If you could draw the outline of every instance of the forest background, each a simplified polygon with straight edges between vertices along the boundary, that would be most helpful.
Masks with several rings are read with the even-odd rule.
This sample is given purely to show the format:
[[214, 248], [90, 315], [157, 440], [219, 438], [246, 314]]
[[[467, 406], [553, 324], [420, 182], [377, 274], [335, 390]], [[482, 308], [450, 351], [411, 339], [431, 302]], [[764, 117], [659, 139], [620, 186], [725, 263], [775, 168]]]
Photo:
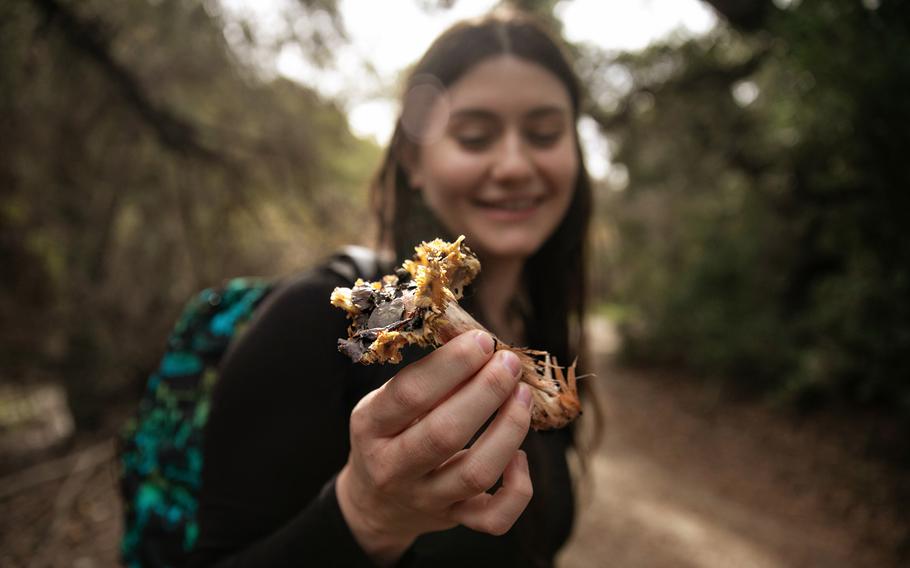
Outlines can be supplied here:
[[[624, 364], [668, 367], [729, 393], [769, 401], [797, 413], [825, 412], [871, 419], [869, 450], [905, 467], [910, 463], [910, 383], [910, 172], [910, 4], [894, 0], [707, 0], [720, 17], [714, 30], [694, 38], [672, 38], [637, 52], [613, 52], [582, 42], [569, 47], [588, 91], [585, 112], [608, 141], [613, 174], [597, 181], [590, 286], [596, 311], [618, 326]], [[299, 0], [288, 5], [298, 22], [286, 37], [264, 39], [215, 0], [0, 1], [0, 433], [14, 432], [33, 420], [15, 393], [38, 384], [62, 385], [77, 433], [100, 428], [110, 410], [136, 400], [183, 303], [196, 291], [236, 275], [280, 276], [312, 264], [343, 243], [369, 243], [366, 184], [380, 157], [376, 143], [353, 136], [339, 103], [301, 84], [263, 72], [247, 54], [296, 42], [312, 65], [329, 65], [332, 47], [347, 38], [334, 0]], [[512, 1], [561, 30], [556, 1]], [[422, 0], [426, 10], [447, 10], [454, 0]], [[248, 48], [240, 52], [224, 37], [228, 25]]]

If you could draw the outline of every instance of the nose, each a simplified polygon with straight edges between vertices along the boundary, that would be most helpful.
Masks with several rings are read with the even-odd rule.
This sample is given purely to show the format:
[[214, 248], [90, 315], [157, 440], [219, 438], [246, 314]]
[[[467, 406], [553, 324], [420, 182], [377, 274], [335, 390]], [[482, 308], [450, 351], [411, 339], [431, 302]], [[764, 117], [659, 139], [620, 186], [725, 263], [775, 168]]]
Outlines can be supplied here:
[[495, 155], [491, 175], [495, 181], [504, 185], [510, 185], [519, 184], [528, 180], [533, 174], [534, 168], [530, 150], [518, 133], [510, 132], [501, 139], [498, 151]]

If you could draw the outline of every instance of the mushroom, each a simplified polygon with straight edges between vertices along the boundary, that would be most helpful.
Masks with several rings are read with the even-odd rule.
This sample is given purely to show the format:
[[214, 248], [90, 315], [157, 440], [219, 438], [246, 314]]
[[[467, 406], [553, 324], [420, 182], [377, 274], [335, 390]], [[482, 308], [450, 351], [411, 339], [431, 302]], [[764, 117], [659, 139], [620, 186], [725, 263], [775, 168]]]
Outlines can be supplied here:
[[[400, 363], [401, 348], [409, 344], [438, 347], [464, 332], [475, 329], [489, 332], [458, 304], [464, 289], [480, 271], [480, 263], [476, 256], [463, 242], [465, 237], [461, 236], [451, 243], [438, 239], [415, 246], [415, 255], [392, 274], [371, 283], [358, 278], [352, 288], [336, 287], [331, 296], [331, 304], [346, 311], [351, 321], [347, 338], [338, 340], [338, 349], [357, 363]], [[555, 358], [545, 351], [511, 346], [499, 340], [494, 336], [495, 350], [510, 350], [519, 357], [523, 368], [521, 380], [530, 386], [532, 395], [531, 427], [538, 431], [561, 428], [576, 418], [581, 412], [576, 383], [575, 362], [567, 368], [560, 367]]]

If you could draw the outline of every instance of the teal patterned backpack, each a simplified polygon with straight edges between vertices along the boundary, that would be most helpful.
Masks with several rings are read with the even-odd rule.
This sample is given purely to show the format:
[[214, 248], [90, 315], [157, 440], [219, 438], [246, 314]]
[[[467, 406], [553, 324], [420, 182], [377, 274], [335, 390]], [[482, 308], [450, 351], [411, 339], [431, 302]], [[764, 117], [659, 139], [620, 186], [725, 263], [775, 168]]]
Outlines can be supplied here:
[[263, 280], [236, 278], [217, 288], [206, 289], [189, 301], [168, 339], [166, 351], [157, 370], [150, 376], [136, 416], [126, 425], [121, 442], [121, 491], [124, 503], [125, 523], [121, 551], [124, 564], [130, 568], [154, 566], [183, 566], [199, 532], [196, 522], [197, 495], [201, 484], [202, 452], [202, 434], [208, 415], [211, 392], [218, 375], [218, 366], [233, 339], [241, 332], [256, 308], [272, 289], [272, 283]]
[[[219, 375], [219, 366], [232, 341], [240, 334], [253, 315], [255, 310], [275, 287], [275, 283], [261, 279], [235, 278], [218, 287], [203, 290], [188, 302], [168, 339], [165, 353], [157, 370], [151, 374], [136, 414], [127, 424], [122, 434], [120, 450], [120, 488], [124, 506], [124, 532], [121, 544], [121, 555], [124, 565], [130, 568], [175, 567], [185, 566], [198, 534], [196, 515], [203, 460], [203, 430], [208, 417], [211, 393]], [[348, 283], [360, 276], [372, 276], [377, 270], [375, 254], [367, 248], [350, 246], [330, 259], [328, 267]]]

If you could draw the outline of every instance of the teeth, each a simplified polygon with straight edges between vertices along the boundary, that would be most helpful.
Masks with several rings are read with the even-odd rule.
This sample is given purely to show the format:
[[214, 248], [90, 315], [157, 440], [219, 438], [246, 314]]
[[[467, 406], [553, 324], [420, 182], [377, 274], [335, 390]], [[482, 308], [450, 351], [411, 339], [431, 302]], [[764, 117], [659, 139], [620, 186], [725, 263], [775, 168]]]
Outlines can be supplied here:
[[524, 199], [522, 200], [517, 200], [492, 204], [492, 207], [502, 209], [515, 211], [527, 209], [535, 205], [535, 199]]

